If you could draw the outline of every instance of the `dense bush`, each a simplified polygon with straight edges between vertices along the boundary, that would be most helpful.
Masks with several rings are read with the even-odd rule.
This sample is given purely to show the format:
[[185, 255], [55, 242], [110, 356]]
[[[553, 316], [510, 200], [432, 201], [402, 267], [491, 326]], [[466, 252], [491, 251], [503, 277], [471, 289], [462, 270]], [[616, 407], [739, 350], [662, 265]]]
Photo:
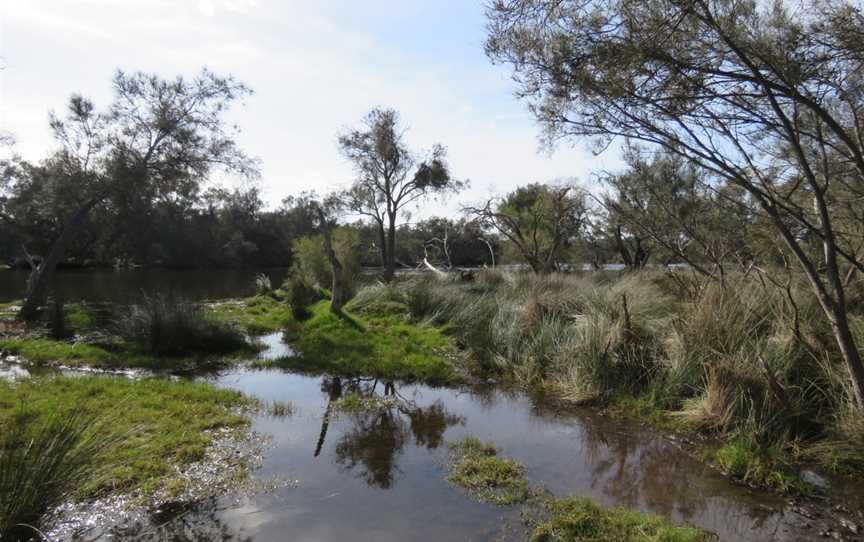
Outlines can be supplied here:
[[305, 320], [311, 315], [308, 309], [308, 307], [323, 297], [320, 289], [315, 288], [311, 286], [301, 277], [296, 275], [288, 278], [283, 285], [282, 289], [288, 293], [288, 300], [291, 308], [292, 316], [297, 320]]
[[160, 293], [149, 295], [144, 295], [139, 303], [131, 306], [121, 315], [117, 324], [117, 331], [125, 339], [136, 344], [146, 353], [158, 355], [225, 354], [245, 348], [247, 343], [243, 334], [234, 326], [209, 314], [200, 307], [187, 300], [170, 294]]
[[[325, 253], [323, 235], [315, 235], [296, 240], [293, 245], [294, 261], [292, 268], [292, 274], [310, 285], [325, 289], [331, 288], [332, 280], [332, 267]], [[343, 268], [342, 283], [347, 298], [353, 297], [356, 289], [356, 279], [360, 271], [360, 260], [359, 251], [360, 241], [358, 233], [351, 228], [339, 227], [332, 232], [333, 242], [333, 249]]]

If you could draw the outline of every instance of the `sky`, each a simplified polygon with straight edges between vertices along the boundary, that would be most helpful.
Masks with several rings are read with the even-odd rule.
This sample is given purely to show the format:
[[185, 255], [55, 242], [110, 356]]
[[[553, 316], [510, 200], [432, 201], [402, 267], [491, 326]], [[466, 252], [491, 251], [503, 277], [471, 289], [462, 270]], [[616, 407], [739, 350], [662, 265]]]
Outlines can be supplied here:
[[[422, 204], [414, 215], [456, 214], [461, 205], [476, 203], [524, 184], [574, 178], [590, 186], [591, 172], [620, 167], [620, 159], [614, 149], [596, 157], [587, 150], [587, 141], [562, 146], [553, 153], [539, 152], [539, 129], [524, 104], [514, 97], [515, 86], [506, 67], [492, 65], [483, 52], [485, 25], [483, 1], [475, 0], [2, 0], [0, 14], [0, 128], [15, 135], [17, 152], [29, 160], [40, 160], [53, 146], [47, 123], [49, 110], [62, 111], [70, 93], [81, 93], [104, 107], [111, 101], [110, 79], [116, 70], [155, 72], [163, 77], [192, 76], [204, 66], [219, 74], [231, 74], [255, 91], [229, 117], [243, 129], [237, 141], [246, 152], [261, 159], [260, 187], [268, 207], [276, 207], [282, 199], [308, 189], [323, 193], [350, 185], [352, 167], [339, 153], [335, 140], [340, 131], [358, 124], [371, 107], [396, 108], [408, 130], [405, 140], [419, 151], [440, 142], [446, 146], [453, 176], [470, 181], [470, 188], [444, 202]], [[229, 187], [235, 180], [219, 179]]]

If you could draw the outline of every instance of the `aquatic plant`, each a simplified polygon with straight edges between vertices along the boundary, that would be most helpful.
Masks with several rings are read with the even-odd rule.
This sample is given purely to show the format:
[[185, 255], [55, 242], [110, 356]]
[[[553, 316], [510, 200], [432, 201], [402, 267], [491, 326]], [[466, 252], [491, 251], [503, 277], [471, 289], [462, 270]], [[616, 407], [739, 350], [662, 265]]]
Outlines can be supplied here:
[[467, 436], [461, 440], [450, 444], [450, 471], [448, 479], [451, 483], [463, 488], [475, 499], [498, 505], [508, 505], [524, 502], [530, 496], [524, 467], [518, 462], [512, 459], [498, 457], [495, 445], [483, 442], [474, 436]]

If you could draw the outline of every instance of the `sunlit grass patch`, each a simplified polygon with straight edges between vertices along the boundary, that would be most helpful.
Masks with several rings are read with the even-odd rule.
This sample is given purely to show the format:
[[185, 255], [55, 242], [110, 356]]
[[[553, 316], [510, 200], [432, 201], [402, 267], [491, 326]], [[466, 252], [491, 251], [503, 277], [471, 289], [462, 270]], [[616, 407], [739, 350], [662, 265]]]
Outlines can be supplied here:
[[575, 497], [545, 499], [540, 502], [537, 515], [527, 514], [527, 521], [532, 530], [530, 541], [536, 542], [705, 542], [718, 540], [716, 536], [696, 527], [685, 525], [675, 525], [660, 517], [620, 508], [605, 509], [588, 499]]
[[354, 315], [348, 312], [338, 315], [330, 312], [328, 301], [321, 301], [310, 307], [311, 317], [303, 322], [294, 322], [286, 331], [286, 339], [299, 355], [279, 361], [279, 365], [289, 369], [312, 372], [324, 372], [345, 376], [371, 376], [394, 380], [421, 381], [429, 383], [446, 383], [455, 381], [458, 377], [454, 367], [445, 357], [453, 351], [449, 341], [437, 328], [427, 324], [412, 324], [402, 314], [366, 316]]
[[288, 302], [279, 299], [280, 291], [266, 295], [259, 295], [242, 300], [215, 303], [208, 306], [207, 310], [216, 317], [237, 324], [249, 334], [258, 335], [280, 331], [290, 325], [293, 320], [291, 307]]
[[99, 471], [76, 486], [76, 497], [84, 497], [118, 490], [148, 493], [161, 489], [173, 473], [175, 467], [202, 459], [214, 438], [209, 431], [224, 428], [246, 428], [250, 420], [242, 411], [254, 402], [235, 391], [216, 388], [206, 384], [164, 379], [129, 379], [91, 376], [65, 377], [56, 376], [24, 379], [13, 382], [0, 380], [0, 442], [4, 440], [14, 426], [26, 432], [41, 426], [45, 420], [63, 416], [74, 411], [83, 415], [108, 413], [111, 422], [99, 425], [99, 437], [112, 442]]
[[500, 505], [510, 505], [526, 501], [530, 495], [524, 466], [512, 459], [498, 457], [494, 444], [481, 442], [477, 437], [468, 436], [463, 439], [450, 445], [451, 460], [448, 480], [453, 484], [463, 488], [474, 498], [480, 501]]

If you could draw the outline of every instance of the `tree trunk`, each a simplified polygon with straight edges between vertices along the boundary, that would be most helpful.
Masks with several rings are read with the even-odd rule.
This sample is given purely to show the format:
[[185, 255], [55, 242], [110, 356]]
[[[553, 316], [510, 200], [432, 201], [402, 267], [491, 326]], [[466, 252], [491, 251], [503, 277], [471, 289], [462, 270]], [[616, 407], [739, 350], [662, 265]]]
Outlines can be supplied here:
[[394, 215], [390, 215], [388, 218], [389, 220], [386, 243], [387, 243], [387, 255], [384, 273], [384, 281], [388, 282], [392, 281], [395, 275], [395, 242], [396, 232]]
[[66, 222], [59, 237], [52, 246], [46, 258], [36, 267], [32, 270], [28, 279], [24, 302], [18, 314], [18, 318], [27, 321], [33, 321], [38, 317], [40, 309], [47, 301], [48, 293], [57, 265], [64, 259], [67, 248], [78, 233], [92, 209], [101, 199], [97, 199], [89, 201], [82, 207]]
[[318, 211], [322, 226], [322, 230], [326, 255], [331, 265], [332, 281], [330, 310], [334, 313], [341, 313], [344, 302], [345, 295], [343, 281], [343, 267], [336, 254], [333, 248], [332, 241], [332, 232], [330, 226], [327, 222], [322, 210], [319, 207]]
[[387, 257], [387, 244], [385, 232], [383, 222], [377, 222], [378, 229], [379, 243], [379, 254], [381, 262], [381, 267], [386, 270], [388, 258]]

